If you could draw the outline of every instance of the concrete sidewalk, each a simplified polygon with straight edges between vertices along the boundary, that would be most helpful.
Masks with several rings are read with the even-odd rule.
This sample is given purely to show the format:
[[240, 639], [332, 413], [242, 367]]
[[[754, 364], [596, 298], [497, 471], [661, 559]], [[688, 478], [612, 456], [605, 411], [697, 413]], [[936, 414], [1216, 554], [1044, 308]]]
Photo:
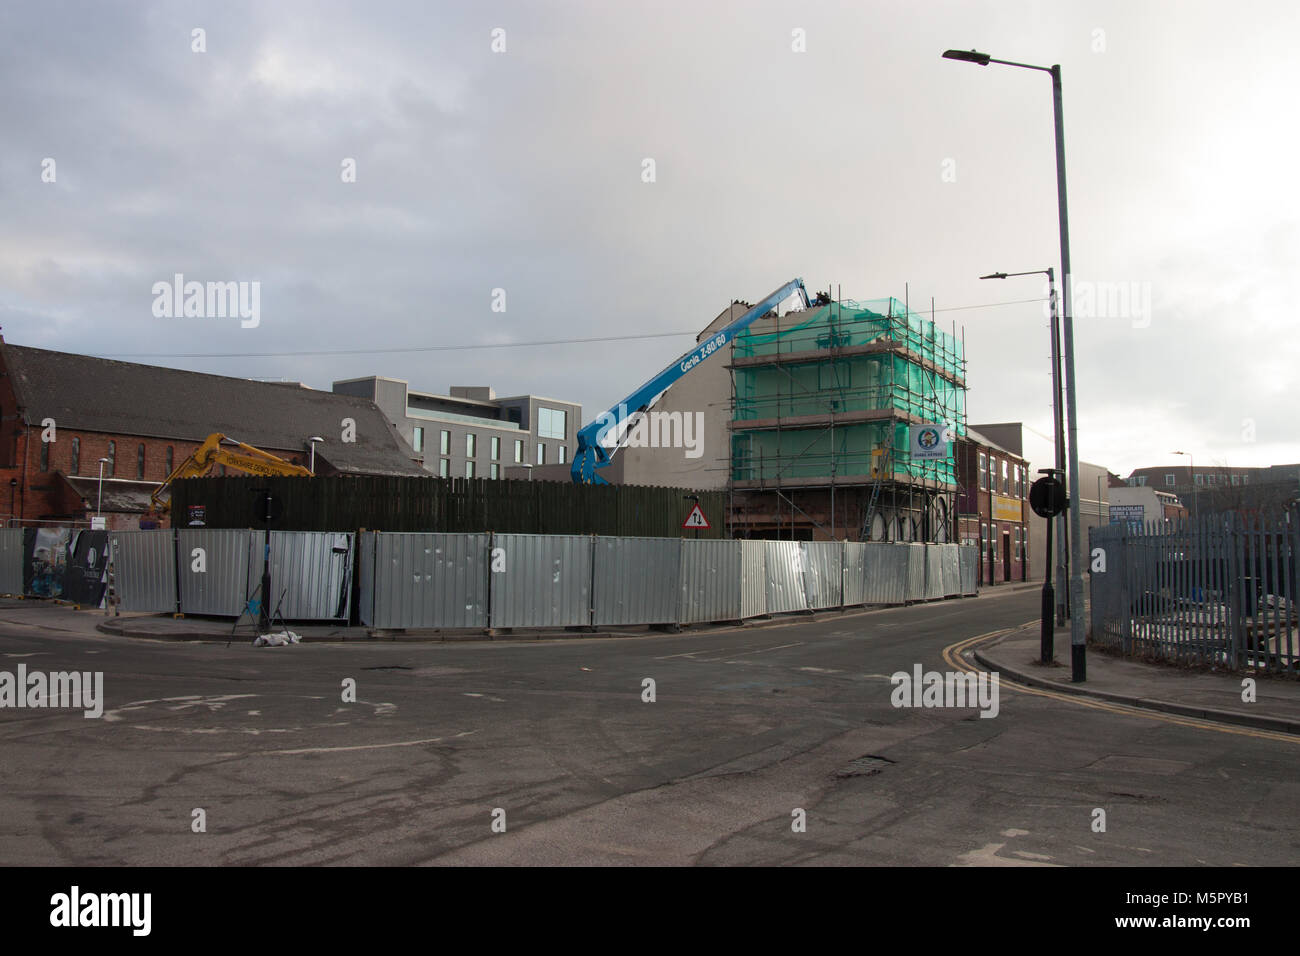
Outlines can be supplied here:
[[[1173, 664], [1154, 664], [1123, 658], [1088, 647], [1086, 681], [1081, 684], [1071, 683], [1069, 626], [1055, 629], [1055, 663], [1049, 666], [1040, 664], [1040, 629], [1037, 622], [1014, 630], [974, 651], [975, 660], [983, 667], [1015, 682], [1169, 713], [1300, 735], [1300, 682], [1293, 677], [1252, 675], [1184, 668]], [[1255, 678], [1255, 702], [1242, 702], [1243, 681], [1247, 676]]]

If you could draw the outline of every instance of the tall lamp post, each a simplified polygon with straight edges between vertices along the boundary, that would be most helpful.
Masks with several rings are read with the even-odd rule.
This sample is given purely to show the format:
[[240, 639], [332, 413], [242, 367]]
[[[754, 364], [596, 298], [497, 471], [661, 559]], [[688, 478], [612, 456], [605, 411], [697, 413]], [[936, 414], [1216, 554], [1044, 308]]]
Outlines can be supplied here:
[[326, 440], [322, 437], [317, 436], [313, 436], [306, 439], [310, 444], [310, 464], [309, 469], [314, 476], [315, 473], [315, 444], [322, 443]]
[[1195, 479], [1194, 460], [1192, 454], [1180, 451], [1175, 451], [1171, 453], [1178, 456], [1185, 456], [1189, 458], [1190, 468], [1190, 480], [1192, 485], [1193, 495], [1193, 512], [1195, 517], [1199, 519], [1198, 491]]
[[[1066, 452], [1061, 397], [1060, 364], [1060, 340], [1056, 289], [1054, 279], [1054, 268], [1009, 274], [1001, 272], [979, 277], [983, 280], [1033, 275], [1046, 275], [1049, 282], [1052, 364], [1051, 376], [1052, 384], [1052, 406], [1054, 422], [1054, 443], [1055, 473], [1058, 477], [1066, 474], [1065, 460]], [[1054, 590], [1056, 626], [1062, 626], [1065, 622], [1068, 563], [1068, 539], [1065, 515], [1053, 519], [1057, 522], [1057, 541], [1056, 584]]]
[[[995, 59], [985, 53], [949, 49], [943, 53], [943, 57], [984, 66], [994, 63], [1049, 73], [1052, 80], [1054, 114], [1059, 228], [1063, 282], [1063, 338], [1068, 428], [1068, 492], [1071, 499], [1078, 498], [1079, 476], [1077, 437], [1077, 402], [1073, 336], [1072, 301], [1072, 276], [1069, 250], [1061, 71], [1059, 64], [1048, 67]], [[1070, 501], [1070, 541], [1071, 553], [1069, 587], [1071, 642], [1072, 682], [1086, 681], [1086, 628], [1084, 618], [1083, 566], [1078, 501]]]
[[98, 458], [99, 464], [98, 491], [97, 500], [96, 517], [101, 517], [102, 507], [102, 486], [104, 465], [110, 461], [105, 457]]

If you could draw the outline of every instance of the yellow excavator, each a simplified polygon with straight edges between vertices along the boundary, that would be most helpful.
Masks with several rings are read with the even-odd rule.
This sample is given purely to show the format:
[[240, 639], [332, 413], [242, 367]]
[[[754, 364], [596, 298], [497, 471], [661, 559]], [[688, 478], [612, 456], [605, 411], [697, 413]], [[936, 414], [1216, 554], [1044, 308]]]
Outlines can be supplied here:
[[176, 479], [208, 475], [219, 465], [253, 475], [314, 477], [310, 470], [252, 446], [230, 439], [218, 432], [208, 436], [198, 449], [177, 467], [151, 495], [150, 512], [160, 516], [168, 511], [171, 502], [162, 500], [172, 482]]

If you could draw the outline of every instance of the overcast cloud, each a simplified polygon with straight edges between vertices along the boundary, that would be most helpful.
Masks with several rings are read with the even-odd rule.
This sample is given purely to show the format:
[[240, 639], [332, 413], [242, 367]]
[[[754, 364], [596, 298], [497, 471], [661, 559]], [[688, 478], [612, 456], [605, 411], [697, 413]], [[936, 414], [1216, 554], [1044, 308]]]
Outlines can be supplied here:
[[[1124, 474], [1136, 466], [1179, 462], [1169, 451], [1193, 451], [1198, 465], [1300, 462], [1292, 411], [1300, 203], [1292, 170], [1300, 145], [1293, 109], [1300, 71], [1292, 54], [1300, 19], [1292, 2], [691, 3], [557, 1], [542, 3], [8, 3], [0, 14], [0, 210], [0, 321], [7, 341], [234, 375], [299, 380], [326, 390], [334, 379], [381, 373], [439, 393], [452, 384], [492, 384], [501, 395], [530, 392], [582, 402], [588, 422], [687, 348], [689, 337], [519, 349], [415, 353], [418, 347], [699, 330], [734, 298], [757, 299], [796, 275], [860, 300], [909, 294], [912, 307], [945, 309], [1039, 297], [1038, 278], [978, 281], [982, 273], [1059, 267], [1050, 81], [1045, 74], [941, 60], [950, 46], [1063, 69], [1072, 248], [1076, 282], [1141, 283], [1150, 314], [1076, 319], [1081, 456]], [[1019, 420], [1050, 434], [1047, 322], [1039, 302], [937, 313], [966, 330], [971, 422]], [[178, 273], [199, 281], [260, 280], [262, 320], [155, 318], [151, 286]], [[389, 354], [269, 357], [262, 353], [379, 348]], [[139, 358], [156, 353], [237, 353], [237, 358]], [[494, 288], [506, 289], [507, 312], [490, 311]], [[492, 29], [505, 29], [506, 53], [491, 52]], [[341, 163], [356, 160], [356, 183], [341, 182]], [[206, 30], [206, 53], [192, 52], [193, 29]], [[42, 182], [43, 159], [56, 160], [56, 182]], [[656, 182], [642, 182], [643, 159], [655, 159]], [[794, 29], [806, 31], [806, 53], [792, 51]]]

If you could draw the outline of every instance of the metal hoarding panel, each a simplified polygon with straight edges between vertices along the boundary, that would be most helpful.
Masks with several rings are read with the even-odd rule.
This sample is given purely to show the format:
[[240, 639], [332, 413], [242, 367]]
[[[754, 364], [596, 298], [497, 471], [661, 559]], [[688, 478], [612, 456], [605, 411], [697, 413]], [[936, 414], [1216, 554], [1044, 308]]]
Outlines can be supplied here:
[[978, 546], [962, 545], [959, 548], [960, 561], [961, 593], [965, 595], [972, 595], [978, 592], [978, 574], [979, 550]]
[[783, 613], [807, 609], [808, 605], [805, 593], [805, 582], [804, 571], [806, 558], [800, 542], [792, 541], [762, 541], [765, 551], [766, 608], [768, 613]]
[[861, 542], [844, 542], [844, 563], [843, 580], [844, 594], [843, 603], [847, 606], [853, 606], [865, 603], [866, 586], [865, 575], [865, 554], [866, 544]]
[[680, 623], [690, 623], [736, 620], [743, 618], [741, 594], [742, 566], [742, 544], [763, 544], [733, 540], [706, 540], [684, 539], [682, 545], [681, 580], [682, 595]]
[[768, 602], [768, 585], [766, 572], [767, 562], [766, 542], [750, 540], [741, 541], [741, 577], [740, 586], [741, 618], [761, 616], [770, 613]]
[[153, 530], [132, 530], [111, 532], [109, 537], [116, 595], [121, 611], [176, 612], [176, 555], [173, 531], [166, 529]]
[[[406, 533], [376, 533], [374, 537], [373, 626], [381, 628], [456, 628], [475, 629], [488, 627], [488, 580], [490, 556], [490, 536], [486, 534]], [[362, 584], [364, 589], [366, 579], [363, 571]]]
[[959, 596], [962, 592], [961, 583], [958, 544], [944, 544], [938, 546], [941, 551], [941, 588], [943, 597]]
[[865, 568], [865, 601], [870, 604], [901, 604], [906, 602], [910, 549], [908, 545], [895, 543], [873, 542], [864, 544]]
[[808, 608], [813, 609], [839, 607], [841, 603], [843, 546], [841, 542], [827, 541], [823, 542], [803, 542], [805, 593]]
[[591, 621], [592, 540], [590, 536], [497, 534], [492, 537], [492, 567], [504, 567], [504, 571], [493, 570], [490, 575], [491, 597], [490, 627], [560, 627], [589, 625]]
[[358, 616], [361, 624], [367, 626], [375, 626], [375, 561], [377, 532], [360, 532], [358, 536], [358, 570], [359, 598]]
[[926, 594], [926, 578], [927, 566], [925, 545], [917, 543], [910, 543], [902, 546], [908, 555], [907, 562], [907, 579], [904, 593], [906, 601], [918, 601], [924, 599]]
[[594, 593], [594, 625], [599, 626], [673, 623], [677, 621], [680, 590], [681, 539], [640, 537], [604, 537], [595, 538]]
[[[285, 620], [347, 620], [350, 614], [353, 535], [345, 532], [273, 531], [271, 535], [271, 590], [270, 613]], [[260, 585], [263, 567], [264, 542], [256, 531], [259, 536], [250, 556], [249, 571], [249, 594], [254, 593]]]
[[921, 544], [925, 558], [924, 596], [926, 600], [940, 599], [945, 596], [943, 574], [943, 546], [930, 544]]
[[[192, 529], [177, 529], [177, 555], [180, 590], [180, 608], [183, 613], [239, 616], [258, 585], [249, 586], [250, 549], [256, 547], [259, 551], [263, 548], [262, 532], [246, 530]], [[196, 555], [196, 549], [202, 549], [202, 555]]]
[[22, 528], [12, 528], [8, 529], [0, 529], [0, 593], [22, 596], [24, 588], [24, 556], [25, 550], [24, 533]]

